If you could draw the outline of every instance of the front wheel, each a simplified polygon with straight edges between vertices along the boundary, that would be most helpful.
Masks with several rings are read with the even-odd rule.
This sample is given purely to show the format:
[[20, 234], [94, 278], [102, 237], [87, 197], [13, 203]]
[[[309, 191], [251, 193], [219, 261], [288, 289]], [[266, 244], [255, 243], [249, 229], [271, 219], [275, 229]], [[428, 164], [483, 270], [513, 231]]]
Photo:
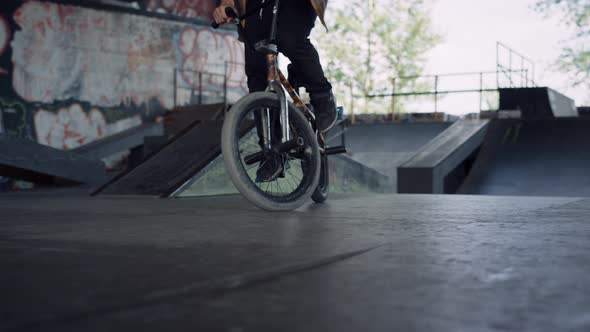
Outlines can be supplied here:
[[[234, 184], [241, 194], [252, 203], [260, 208], [270, 211], [284, 211], [293, 210], [304, 204], [311, 196], [317, 187], [320, 176], [320, 153], [317, 140], [307, 119], [294, 105], [289, 104], [289, 128], [290, 138], [302, 143], [277, 152], [275, 148], [281, 143], [280, 109], [279, 97], [274, 93], [268, 92], [257, 92], [249, 95], [237, 102], [225, 116], [222, 132], [221, 145], [224, 162], [228, 174]], [[270, 153], [279, 154], [282, 164], [280, 176], [264, 182], [260, 182], [257, 175], [258, 168], [262, 166], [262, 158]]]

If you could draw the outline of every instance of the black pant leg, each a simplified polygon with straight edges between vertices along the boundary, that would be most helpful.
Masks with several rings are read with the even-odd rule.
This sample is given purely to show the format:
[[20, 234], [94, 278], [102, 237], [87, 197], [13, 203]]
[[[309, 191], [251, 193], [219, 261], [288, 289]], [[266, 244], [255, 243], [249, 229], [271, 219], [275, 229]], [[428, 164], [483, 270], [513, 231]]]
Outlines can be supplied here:
[[250, 93], [255, 92], [261, 91], [265, 91], [267, 84], [267, 67], [265, 55], [261, 53], [255, 51], [253, 45], [245, 44], [245, 72], [247, 76], [247, 82]]
[[[265, 55], [256, 51], [253, 46], [259, 41], [267, 38], [270, 33], [270, 21], [266, 14], [262, 19], [258, 14], [250, 16], [246, 20], [246, 25], [244, 30], [245, 44], [245, 70], [248, 80], [248, 87], [250, 92], [265, 91], [267, 84], [267, 68]], [[247, 12], [263, 3], [261, 0], [249, 0], [247, 4]]]
[[[313, 98], [327, 96], [333, 87], [326, 78], [319, 59], [317, 51], [308, 38], [315, 24], [317, 15], [309, 0], [282, 0], [279, 14], [277, 42], [280, 50], [292, 63], [293, 71], [297, 74], [299, 83], [306, 88]], [[265, 55], [254, 51], [254, 43], [269, 38], [272, 19], [272, 7], [266, 7], [261, 18], [258, 13], [246, 19], [245, 37], [246, 41], [246, 73], [248, 77], [248, 87], [251, 92], [264, 90], [267, 84]], [[260, 5], [262, 0], [248, 0], [248, 10]]]
[[313, 98], [320, 98], [329, 94], [332, 88], [323, 71], [317, 51], [309, 39], [310, 32], [314, 28], [317, 15], [309, 0], [283, 0], [279, 14], [278, 39], [279, 50], [291, 61], [293, 69], [301, 86], [304, 86]]

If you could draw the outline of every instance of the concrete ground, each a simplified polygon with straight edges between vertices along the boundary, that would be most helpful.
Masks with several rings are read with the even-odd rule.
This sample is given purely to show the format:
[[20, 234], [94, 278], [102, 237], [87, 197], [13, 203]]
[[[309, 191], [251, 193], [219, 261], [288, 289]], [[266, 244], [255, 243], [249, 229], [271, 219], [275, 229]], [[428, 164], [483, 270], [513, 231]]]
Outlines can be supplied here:
[[463, 331], [590, 331], [590, 199], [468, 196], [353, 195], [332, 197], [326, 205], [310, 205], [291, 213], [267, 213], [254, 208], [238, 196], [173, 199], [103, 197], [95, 198], [46, 193], [0, 195], [0, 331]]

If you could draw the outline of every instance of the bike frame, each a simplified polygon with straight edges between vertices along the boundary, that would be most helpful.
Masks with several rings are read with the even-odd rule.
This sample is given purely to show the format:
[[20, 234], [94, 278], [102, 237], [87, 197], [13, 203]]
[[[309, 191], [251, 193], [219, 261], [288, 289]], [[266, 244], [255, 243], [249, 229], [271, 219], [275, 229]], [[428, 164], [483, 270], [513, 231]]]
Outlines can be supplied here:
[[[290, 96], [295, 106], [301, 110], [315, 129], [315, 117], [311, 111], [301, 99], [286, 77], [280, 70], [278, 64], [278, 55], [279, 53], [276, 38], [280, 0], [275, 0], [272, 9], [272, 21], [270, 38], [257, 43], [255, 47], [256, 51], [261, 52], [266, 54], [267, 74], [268, 85], [266, 90], [276, 92], [279, 98], [281, 110], [280, 119], [282, 130], [282, 144], [290, 140], [288, 96]], [[263, 120], [264, 131], [270, 139], [270, 132], [269, 115], [267, 110]]]
[[[306, 106], [288, 80], [280, 70], [278, 64], [278, 56], [279, 52], [276, 40], [280, 0], [273, 0], [271, 30], [269, 39], [258, 42], [255, 46], [256, 51], [266, 54], [267, 72], [267, 77], [268, 83], [266, 91], [271, 91], [276, 93], [279, 98], [281, 111], [280, 117], [282, 136], [281, 145], [291, 141], [289, 127], [289, 117], [288, 96], [290, 96], [294, 104], [304, 115], [309, 121], [319, 140], [323, 143], [324, 139], [322, 134], [317, 131], [315, 120], [315, 116], [311, 110]], [[261, 117], [264, 141], [266, 142], [266, 148], [271, 149], [271, 130], [269, 109], [262, 112]], [[226, 8], [227, 17], [234, 17], [233, 23], [239, 26], [241, 21], [254, 14], [259, 10], [263, 10], [268, 7], [267, 0], [263, 0], [262, 4], [258, 7], [241, 16], [237, 16], [232, 9]], [[220, 26], [213, 21], [212, 27], [216, 29]]]

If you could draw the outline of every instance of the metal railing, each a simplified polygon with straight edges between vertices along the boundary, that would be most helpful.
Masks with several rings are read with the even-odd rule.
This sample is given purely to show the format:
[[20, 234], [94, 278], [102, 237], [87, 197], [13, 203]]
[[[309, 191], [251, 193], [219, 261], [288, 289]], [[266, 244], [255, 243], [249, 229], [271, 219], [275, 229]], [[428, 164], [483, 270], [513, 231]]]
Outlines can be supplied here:
[[[204, 104], [206, 100], [208, 103], [220, 102], [227, 103], [227, 76], [222, 74], [218, 74], [200, 71], [186, 70], [182, 70], [175, 68], [174, 71], [174, 92], [173, 103], [175, 109], [179, 104], [179, 90], [185, 90], [189, 92], [188, 103], [191, 104]], [[179, 79], [186, 79], [185, 75], [191, 75], [191, 80], [192, 84], [178, 85]], [[218, 89], [210, 87], [218, 87], [221, 86], [221, 90], [217, 91]], [[185, 105], [187, 101], [186, 98], [183, 98]], [[179, 78], [179, 74], [184, 77]]]
[[[390, 89], [386, 92], [369, 94], [363, 97], [371, 99], [378, 98], [390, 98], [390, 113], [395, 115], [398, 98], [404, 98], [424, 96], [432, 96], [434, 114], [440, 111], [439, 106], [441, 99], [452, 94], [479, 94], [479, 112], [494, 110], [489, 108], [484, 110], [484, 94], [489, 93], [497, 93], [500, 88], [516, 88], [535, 87], [535, 66], [531, 60], [498, 41], [496, 47], [496, 71], [452, 73], [433, 75], [424, 75], [397, 77], [392, 79]], [[454, 81], [464, 85], [468, 82], [467, 86], [457, 87], [449, 87], [448, 81]], [[351, 85], [351, 96], [354, 96]], [[407, 92], [408, 86], [411, 90]]]
[[[500, 87], [502, 78], [507, 79], [509, 83], [507, 87], [532, 87], [536, 86], [535, 79], [535, 65], [533, 61], [509, 47], [500, 42], [496, 42], [496, 61], [497, 83], [498, 87]], [[514, 82], [519, 79], [521, 83]], [[518, 73], [518, 75], [514, 75], [514, 73]]]
[[[497, 72], [475, 72], [473, 73], [454, 73], [434, 75], [412, 76], [397, 77], [392, 79], [391, 93], [371, 94], [367, 95], [368, 98], [378, 98], [391, 97], [391, 113], [395, 113], [395, 98], [399, 97], [422, 96], [433, 96], [434, 108], [435, 113], [439, 111], [439, 101], [442, 95], [457, 93], [472, 93], [476, 92], [480, 94], [480, 110], [483, 97], [483, 92], [490, 92], [497, 91], [497, 88], [484, 88], [484, 76], [494, 74]], [[479, 89], [441, 89], [441, 84], [440, 83], [442, 78], [457, 77], [464, 77], [475, 76], [475, 75], [479, 77]], [[402, 82], [406, 81], [415, 82], [423, 79], [432, 80], [432, 88], [420, 91], [400, 91], [400, 85], [403, 86]]]
[[[229, 100], [230, 84], [235, 85], [240, 85], [242, 80], [233, 80], [229, 79], [229, 73], [232, 66], [238, 66], [243, 68], [244, 64], [232, 62], [226, 62], [222, 64], [209, 65], [208, 69], [213, 71], [204, 71], [174, 68], [173, 91], [173, 103], [174, 107], [183, 106], [190, 104], [199, 104], [222, 103], [228, 104]], [[221, 67], [224, 69], [218, 70], [214, 69]]]
[[[391, 84], [391, 90], [385, 93], [378, 93], [370, 94], [364, 97], [372, 99], [377, 98], [391, 98], [390, 103], [390, 114], [396, 114], [396, 108], [402, 102], [397, 99], [403, 98], [432, 96], [433, 111], [436, 113], [440, 111], [440, 103], [442, 99], [449, 95], [456, 94], [478, 94], [479, 104], [477, 108], [478, 112], [494, 110], [498, 109], [488, 106], [487, 109], [484, 105], [486, 94], [498, 93], [498, 89], [505, 88], [532, 87], [535, 86], [534, 81], [523, 79], [528, 75], [526, 69], [521, 70], [510, 70], [481, 72], [465, 73], [455, 73], [435, 75], [400, 77], [392, 79]], [[460, 82], [467, 82], [472, 81], [470, 86], [449, 88], [447, 84], [441, 84], [444, 80], [455, 79]], [[405, 91], [403, 87], [408, 86], [413, 87], [415, 82], [421, 83], [426, 88], [420, 88], [409, 91]], [[511, 79], [507, 80], [508, 84], [503, 84], [502, 80], [497, 78], [501, 75], [505, 75]], [[495, 84], [490, 86], [489, 81], [489, 76], [495, 76]], [[515, 77], [519, 78], [523, 78], [521, 84], [517, 84]], [[472, 83], [475, 79], [479, 83]], [[478, 87], [471, 87], [476, 84]], [[490, 104], [489, 100], [486, 101]]]

